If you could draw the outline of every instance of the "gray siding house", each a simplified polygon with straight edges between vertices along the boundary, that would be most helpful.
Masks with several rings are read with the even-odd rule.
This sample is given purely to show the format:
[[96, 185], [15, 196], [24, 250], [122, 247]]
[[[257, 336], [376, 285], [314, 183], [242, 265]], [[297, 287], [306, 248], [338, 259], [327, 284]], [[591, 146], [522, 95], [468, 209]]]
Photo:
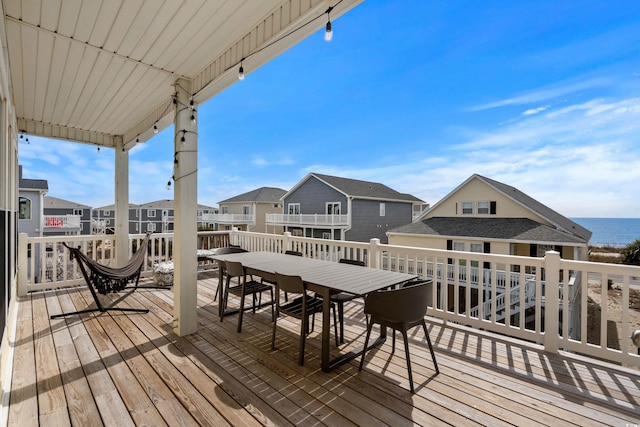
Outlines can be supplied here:
[[43, 210], [45, 219], [44, 226], [44, 235], [51, 236], [70, 234], [80, 234], [87, 235], [91, 234], [92, 209], [90, 206], [50, 196], [44, 196], [44, 208]]
[[41, 237], [45, 234], [43, 229], [44, 223], [43, 212], [44, 196], [48, 190], [48, 183], [46, 180], [34, 179], [26, 179], [22, 177], [22, 166], [19, 167], [18, 222], [18, 232], [27, 234], [31, 237]]
[[293, 235], [340, 240], [367, 241], [376, 237], [383, 243], [387, 242], [386, 232], [390, 229], [411, 222], [415, 214], [420, 212], [425, 203], [412, 195], [400, 193], [380, 183], [352, 179], [314, 173], [310, 173], [282, 197], [284, 213], [267, 215], [267, 225], [283, 225], [286, 231], [290, 231]]

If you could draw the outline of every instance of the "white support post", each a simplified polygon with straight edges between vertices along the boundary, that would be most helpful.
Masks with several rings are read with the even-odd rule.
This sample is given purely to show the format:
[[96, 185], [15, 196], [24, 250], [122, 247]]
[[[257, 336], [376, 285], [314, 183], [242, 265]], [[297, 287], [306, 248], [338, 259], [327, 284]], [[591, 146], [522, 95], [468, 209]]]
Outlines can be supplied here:
[[124, 147], [124, 142], [121, 137], [116, 141], [115, 154], [115, 184], [114, 188], [115, 192], [115, 222], [114, 226], [115, 236], [115, 258], [117, 266], [122, 266], [126, 264], [129, 258], [129, 215], [128, 211], [129, 199], [129, 187], [128, 183], [129, 173], [129, 163], [128, 152]]
[[370, 243], [368, 261], [368, 266], [372, 268], [381, 269], [381, 258], [379, 252], [378, 246], [380, 245], [380, 239], [374, 238], [370, 239]]
[[187, 91], [191, 86], [189, 81], [180, 78], [176, 83], [176, 105], [174, 147], [175, 162], [174, 167], [174, 277], [174, 332], [179, 336], [185, 336], [196, 332], [197, 328], [197, 125], [191, 121], [192, 115], [196, 115], [196, 104], [191, 108], [192, 97]]
[[291, 233], [288, 231], [284, 233], [283, 238], [283, 249], [282, 247], [283, 254], [286, 250], [290, 250], [292, 249], [291, 244]]
[[22, 297], [27, 295], [28, 275], [28, 233], [20, 233], [18, 239], [18, 277], [17, 292], [18, 296]]
[[551, 353], [557, 353], [559, 348], [558, 327], [559, 329], [559, 298], [560, 266], [560, 252], [552, 251], [545, 252], [544, 263], [545, 278], [544, 293], [545, 308], [544, 313], [544, 344], [545, 350]]

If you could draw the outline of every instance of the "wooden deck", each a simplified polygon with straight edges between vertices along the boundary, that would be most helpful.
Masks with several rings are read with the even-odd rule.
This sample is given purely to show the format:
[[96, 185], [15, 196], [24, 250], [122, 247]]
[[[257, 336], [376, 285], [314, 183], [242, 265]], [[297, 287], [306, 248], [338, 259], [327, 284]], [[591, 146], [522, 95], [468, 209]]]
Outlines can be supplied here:
[[[198, 333], [178, 339], [172, 332], [172, 290], [138, 290], [125, 300], [125, 305], [150, 308], [150, 314], [91, 314], [49, 321], [49, 315], [86, 308], [91, 302], [88, 288], [31, 294], [20, 302], [8, 425], [119, 425], [208, 425], [212, 426], [235, 425], [394, 425], [491, 425], [601, 425], [624, 426], [640, 424], [640, 371], [564, 354], [549, 355], [533, 344], [476, 331], [431, 322], [430, 331], [441, 372], [435, 377], [429, 351], [418, 327], [414, 329], [410, 346], [417, 394], [409, 393], [402, 341], [392, 357], [390, 340], [370, 354], [364, 371], [358, 372], [359, 358], [328, 374], [320, 371], [320, 322], [308, 339], [304, 367], [297, 366], [297, 320], [278, 321], [277, 351], [271, 351], [270, 309], [246, 314], [241, 335], [236, 332], [237, 316], [228, 316], [223, 323], [216, 317], [217, 303], [212, 302], [217, 279], [215, 272], [201, 274], [198, 289]], [[364, 323], [361, 303], [348, 304], [344, 342], [364, 342]]]

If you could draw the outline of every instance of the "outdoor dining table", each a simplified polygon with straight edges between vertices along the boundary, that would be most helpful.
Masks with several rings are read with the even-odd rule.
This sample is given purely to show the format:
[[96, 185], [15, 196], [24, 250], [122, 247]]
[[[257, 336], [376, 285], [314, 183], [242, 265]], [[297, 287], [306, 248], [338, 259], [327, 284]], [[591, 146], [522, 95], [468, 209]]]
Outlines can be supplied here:
[[[321, 344], [321, 367], [324, 372], [328, 372], [334, 369], [361, 354], [362, 348], [355, 349], [334, 359], [330, 359], [330, 310], [331, 306], [330, 295], [337, 292], [345, 292], [358, 296], [363, 296], [371, 292], [397, 285], [416, 278], [416, 274], [409, 274], [339, 263], [335, 262], [270, 252], [248, 252], [222, 255], [213, 255], [209, 258], [219, 261], [241, 262], [248, 274], [254, 274], [270, 281], [276, 281], [275, 272], [288, 275], [297, 275], [301, 277], [309, 290], [317, 293], [323, 297], [322, 333]], [[221, 316], [224, 309], [222, 302], [223, 284], [221, 274], [218, 288], [220, 305], [219, 310]], [[379, 338], [372, 343], [370, 347], [380, 345], [386, 338], [386, 328], [381, 328]], [[242, 309], [238, 322], [242, 321]]]

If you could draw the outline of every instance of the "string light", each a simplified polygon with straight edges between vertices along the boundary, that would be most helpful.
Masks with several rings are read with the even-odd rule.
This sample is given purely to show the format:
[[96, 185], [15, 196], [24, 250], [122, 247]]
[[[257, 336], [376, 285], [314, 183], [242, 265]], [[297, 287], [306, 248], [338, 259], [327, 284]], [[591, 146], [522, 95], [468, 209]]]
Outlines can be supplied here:
[[99, 154], [100, 150], [100, 146], [97, 147], [97, 151]]
[[191, 118], [191, 122], [194, 124], [196, 124], [195, 109], [193, 114], [192, 112]]
[[238, 78], [241, 82], [242, 81], [246, 78], [245, 77], [243, 66], [243, 63], [244, 57], [240, 62], [239, 72], [238, 74]]
[[325, 30], [324, 39], [325, 41], [329, 42], [332, 40], [333, 36], [332, 25], [330, 17], [330, 12], [332, 11], [333, 7], [329, 7], [326, 12], [328, 20], [326, 26]]
[[153, 132], [154, 134], [158, 134], [159, 130], [157, 126], [157, 122], [156, 124], [154, 124], [153, 128]]

